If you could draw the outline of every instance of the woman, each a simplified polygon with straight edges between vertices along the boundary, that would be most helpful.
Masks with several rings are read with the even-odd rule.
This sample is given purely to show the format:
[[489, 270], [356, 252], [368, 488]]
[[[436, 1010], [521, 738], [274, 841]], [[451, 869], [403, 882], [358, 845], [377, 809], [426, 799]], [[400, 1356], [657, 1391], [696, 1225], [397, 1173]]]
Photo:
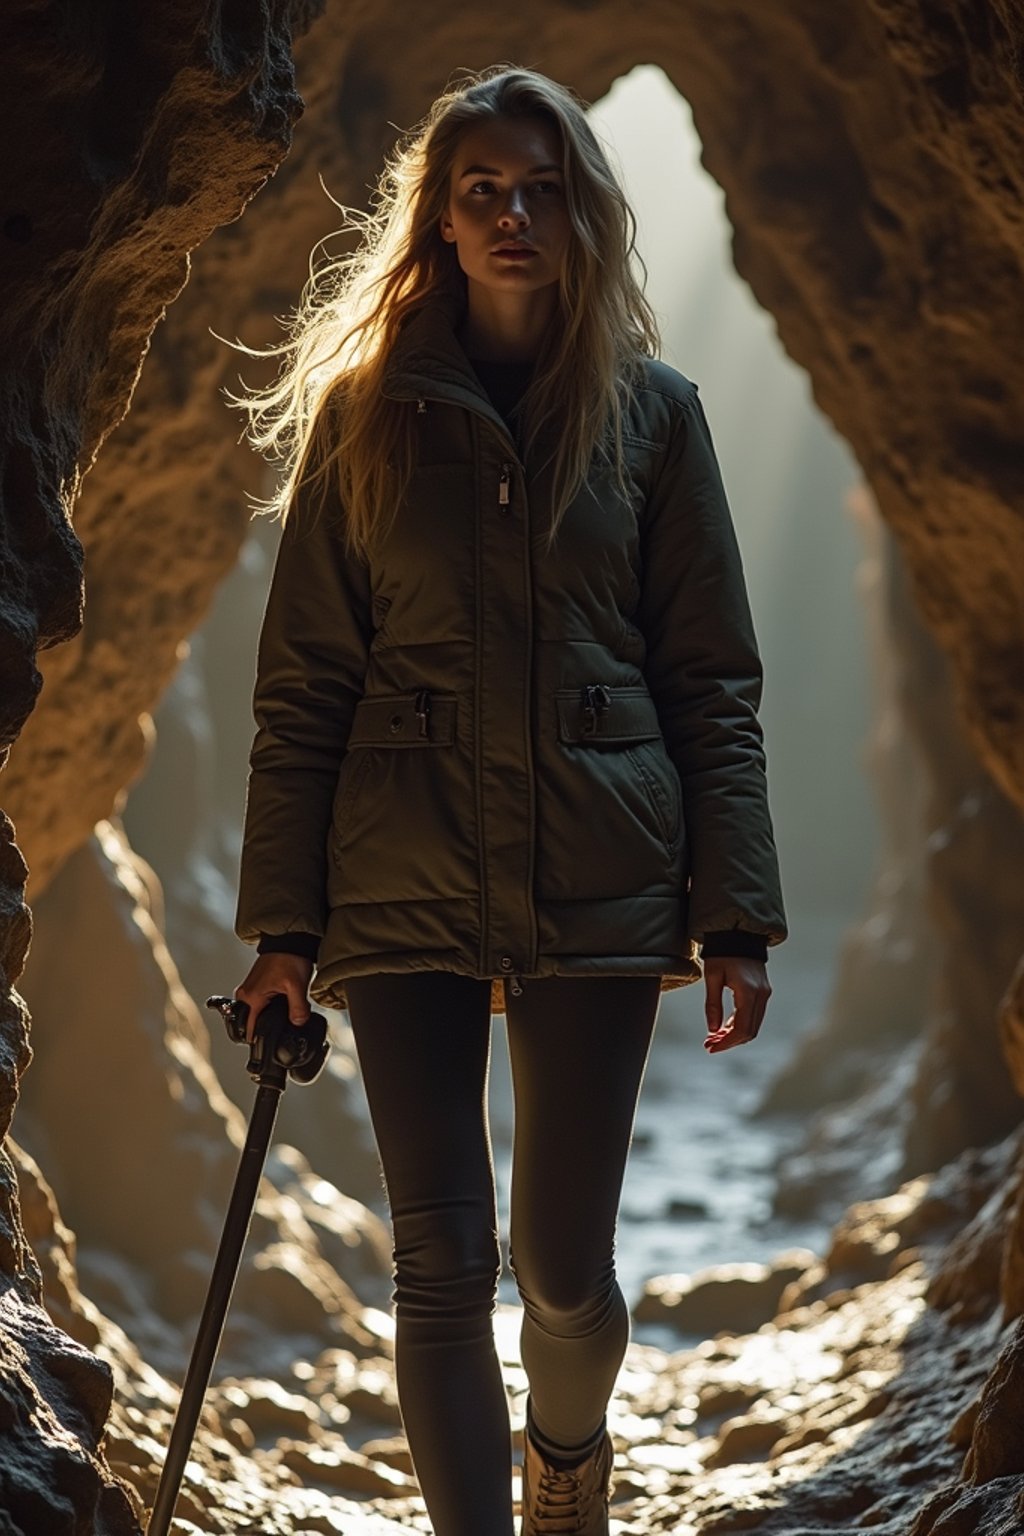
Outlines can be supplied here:
[[[628, 1316], [612, 1262], [616, 1213], [637, 1098], [662, 989], [705, 977], [710, 1052], [754, 1038], [767, 1002], [766, 947], [785, 937], [757, 714], [762, 679], [732, 524], [697, 386], [655, 358], [656, 325], [632, 273], [633, 218], [576, 98], [528, 69], [493, 69], [448, 91], [391, 164], [359, 255], [325, 268], [299, 308], [281, 383], [250, 405], [255, 443], [286, 457], [279, 507], [288, 511], [261, 636], [237, 930], [260, 954], [237, 994], [255, 1014], [271, 995], [286, 993], [293, 1022], [308, 1016], [307, 996], [349, 1010], [395, 1230], [396, 1382], [411, 1453], [436, 1536], [507, 1536], [512, 1530], [510, 1419], [490, 1326], [500, 1261], [485, 1099], [491, 1010], [506, 1012], [515, 1097], [509, 1260], [523, 1301], [522, 1358], [529, 1380], [522, 1494], [522, 1532], [607, 1532], [612, 1449], [604, 1414], [628, 1340]], [[723, 1022], [724, 988], [736, 1007]]]

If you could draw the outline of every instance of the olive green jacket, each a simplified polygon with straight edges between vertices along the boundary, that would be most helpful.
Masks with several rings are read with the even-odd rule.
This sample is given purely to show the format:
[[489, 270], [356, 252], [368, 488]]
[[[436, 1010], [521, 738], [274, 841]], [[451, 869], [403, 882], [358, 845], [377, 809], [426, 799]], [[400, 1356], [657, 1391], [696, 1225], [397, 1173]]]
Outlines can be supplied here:
[[670, 987], [699, 977], [698, 944], [706, 932], [738, 928], [775, 944], [786, 937], [758, 717], [761, 671], [732, 521], [697, 386], [666, 364], [650, 360], [624, 435], [630, 500], [623, 499], [610, 468], [594, 467], [548, 550], [550, 467], [520, 457], [508, 427], [489, 401], [455, 336], [452, 316], [440, 306], [422, 310], [407, 324], [389, 362], [383, 391], [414, 415], [418, 444], [412, 478], [390, 536], [367, 564], [346, 555], [336, 514], [314, 517], [300, 493], [283, 529], [260, 641], [236, 931], [244, 941], [303, 932], [321, 937], [312, 997], [344, 1007], [346, 976], [442, 969], [482, 978], [649, 974]]

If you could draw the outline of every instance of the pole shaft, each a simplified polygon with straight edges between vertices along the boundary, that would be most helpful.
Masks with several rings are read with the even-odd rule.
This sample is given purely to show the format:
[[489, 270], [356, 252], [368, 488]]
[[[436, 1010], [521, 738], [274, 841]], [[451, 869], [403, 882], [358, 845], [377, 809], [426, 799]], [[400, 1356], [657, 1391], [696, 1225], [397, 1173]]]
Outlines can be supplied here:
[[190, 1359], [146, 1536], [167, 1536], [202, 1406], [220, 1341], [276, 1119], [282, 1087], [259, 1084], [201, 1319]]

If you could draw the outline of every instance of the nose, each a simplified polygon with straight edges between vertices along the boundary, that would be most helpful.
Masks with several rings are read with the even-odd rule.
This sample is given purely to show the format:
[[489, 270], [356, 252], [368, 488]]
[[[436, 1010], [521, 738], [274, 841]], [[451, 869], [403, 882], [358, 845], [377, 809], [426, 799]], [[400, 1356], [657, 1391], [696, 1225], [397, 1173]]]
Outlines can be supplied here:
[[512, 188], [509, 192], [502, 210], [499, 216], [499, 224], [502, 229], [520, 229], [526, 227], [530, 221], [525, 192], [522, 188]]

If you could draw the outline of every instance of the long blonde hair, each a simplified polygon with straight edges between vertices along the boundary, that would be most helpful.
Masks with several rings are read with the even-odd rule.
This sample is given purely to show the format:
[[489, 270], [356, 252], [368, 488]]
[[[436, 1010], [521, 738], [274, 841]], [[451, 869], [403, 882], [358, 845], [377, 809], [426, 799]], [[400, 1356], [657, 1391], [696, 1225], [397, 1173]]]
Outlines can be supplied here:
[[441, 239], [439, 224], [449, 198], [450, 172], [462, 133], [492, 118], [540, 116], [554, 126], [561, 141], [570, 238], [560, 283], [556, 324], [550, 328], [522, 404], [525, 453], [554, 422], [552, 539], [567, 505], [582, 486], [594, 454], [612, 464], [623, 491], [622, 421], [642, 357], [656, 354], [660, 345], [656, 320], [631, 266], [635, 251], [636, 221], [579, 99], [570, 90], [529, 69], [495, 65], [452, 86], [435, 101], [421, 125], [397, 147], [381, 174], [373, 213], [347, 211], [346, 231], [362, 231], [360, 248], [312, 269], [283, 343], [252, 355], [282, 355], [284, 361], [274, 385], [230, 398], [248, 414], [248, 437], [255, 448], [284, 466], [277, 490], [262, 509], [285, 517], [301, 484], [324, 496], [333, 481], [342, 504], [349, 548], [364, 556], [393, 518], [411, 473], [413, 448], [407, 407], [384, 397], [380, 387], [389, 356], [405, 320], [435, 299], [465, 299], [466, 283], [453, 245]]

